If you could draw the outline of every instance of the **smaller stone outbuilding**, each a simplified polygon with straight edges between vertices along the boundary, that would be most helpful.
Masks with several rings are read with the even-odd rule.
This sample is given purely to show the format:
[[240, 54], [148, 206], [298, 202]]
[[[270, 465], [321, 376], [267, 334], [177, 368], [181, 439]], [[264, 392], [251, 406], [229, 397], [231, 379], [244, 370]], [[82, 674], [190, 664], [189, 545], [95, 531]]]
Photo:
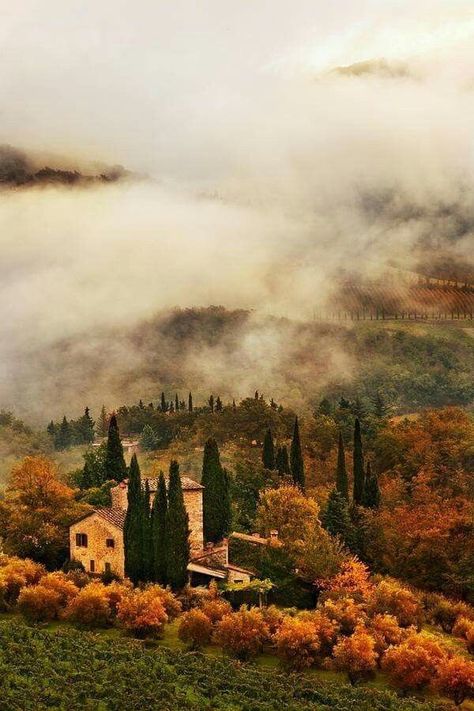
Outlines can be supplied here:
[[124, 555], [123, 532], [125, 517], [125, 510], [118, 508], [97, 508], [80, 519], [70, 526], [70, 558], [82, 563], [87, 573], [98, 574], [111, 572], [119, 576], [124, 576]]

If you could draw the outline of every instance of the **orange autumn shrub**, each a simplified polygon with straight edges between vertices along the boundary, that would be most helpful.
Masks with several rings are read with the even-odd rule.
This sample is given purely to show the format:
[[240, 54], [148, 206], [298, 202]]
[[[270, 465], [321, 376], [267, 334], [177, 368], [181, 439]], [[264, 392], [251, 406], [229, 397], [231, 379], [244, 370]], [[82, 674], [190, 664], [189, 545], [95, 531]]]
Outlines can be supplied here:
[[36, 584], [46, 572], [43, 566], [29, 559], [23, 559], [16, 557], [0, 556], [0, 608], [5, 610], [12, 606], [16, 601], [21, 589], [26, 586]]
[[459, 617], [453, 627], [452, 632], [455, 636], [462, 638], [466, 640], [467, 644], [468, 651], [472, 654], [474, 654], [474, 621], [465, 617]]
[[217, 624], [216, 629], [213, 636], [213, 640], [226, 651], [243, 660], [246, 660], [256, 655], [262, 650], [264, 645], [270, 638], [269, 630], [260, 611], [256, 608], [247, 608], [243, 605], [238, 612], [226, 614]]
[[474, 698], [474, 662], [468, 660], [458, 656], [454, 656], [443, 660], [439, 663], [433, 685], [439, 693], [453, 700], [456, 706], [460, 706], [465, 700]]
[[350, 682], [353, 686], [359, 681], [372, 673], [376, 667], [377, 663], [377, 654], [375, 646], [375, 640], [364, 627], [360, 626], [354, 632], [351, 636], [342, 638], [334, 647], [333, 652], [334, 665], [336, 669], [347, 673]]
[[406, 637], [409, 633], [407, 629], [401, 628], [396, 617], [392, 615], [378, 613], [370, 620], [369, 627], [371, 633], [375, 641], [375, 649], [380, 656], [388, 647], [400, 644]]
[[451, 633], [456, 620], [461, 616], [468, 617], [472, 612], [472, 608], [465, 603], [459, 601], [454, 602], [440, 595], [435, 597], [434, 601], [428, 612], [428, 619], [434, 624], [440, 627], [444, 632]]
[[118, 605], [126, 595], [130, 593], [132, 589], [132, 585], [129, 583], [122, 583], [115, 581], [105, 586], [104, 592], [112, 615], [116, 617]]
[[285, 616], [281, 610], [274, 605], [270, 605], [262, 608], [261, 612], [263, 619], [269, 630], [270, 635], [273, 635], [277, 632], [285, 618]]
[[368, 599], [373, 592], [374, 586], [370, 579], [370, 572], [367, 566], [356, 559], [352, 559], [343, 563], [339, 573], [324, 583], [323, 588], [326, 592], [326, 596], [332, 599], [336, 599], [340, 597], [350, 597], [355, 601], [360, 603]]
[[202, 611], [211, 621], [214, 624], [218, 622], [227, 614], [231, 613], [232, 609], [231, 605], [227, 601], [223, 599], [216, 598], [206, 601], [201, 607]]
[[314, 626], [320, 641], [320, 655], [323, 657], [329, 656], [332, 652], [333, 647], [340, 633], [340, 624], [335, 620], [326, 615], [320, 610], [299, 613], [298, 618], [310, 621]]
[[168, 589], [156, 584], [148, 584], [144, 589], [144, 591], [148, 600], [156, 599], [160, 601], [166, 613], [169, 622], [176, 619], [181, 612], [182, 608], [182, 605], [172, 592]]
[[203, 611], [198, 609], [192, 609], [181, 616], [178, 632], [179, 638], [184, 642], [189, 644], [192, 650], [198, 649], [204, 645], [209, 643], [211, 637], [213, 625], [211, 621]]
[[48, 573], [41, 578], [40, 585], [53, 591], [59, 595], [61, 606], [66, 606], [68, 602], [78, 594], [79, 590], [77, 586], [63, 573], [59, 572], [52, 573]]
[[354, 601], [352, 598], [341, 598], [337, 600], [326, 600], [321, 609], [323, 615], [338, 624], [341, 634], [345, 635], [349, 635], [353, 633], [355, 628], [366, 621], [367, 616], [362, 606]]
[[32, 622], [40, 622], [49, 621], [57, 618], [63, 607], [61, 599], [60, 593], [51, 588], [39, 584], [32, 586], [24, 587], [20, 592], [17, 604], [19, 610], [26, 619]]
[[399, 687], [405, 691], [412, 689], [420, 689], [429, 684], [434, 677], [437, 666], [445, 659], [446, 653], [442, 646], [434, 639], [424, 634], [416, 634], [411, 636], [398, 646], [389, 648], [385, 653], [382, 660], [382, 667]]
[[374, 590], [369, 603], [369, 613], [374, 614], [378, 613], [385, 614], [389, 614], [395, 616], [402, 627], [408, 627], [413, 625], [419, 628], [423, 618], [423, 614], [421, 606], [415, 594], [410, 590], [402, 586], [397, 582], [391, 579], [381, 580]]
[[111, 612], [106, 591], [106, 586], [98, 582], [94, 582], [81, 589], [75, 597], [71, 599], [65, 611], [65, 617], [78, 626], [87, 628], [106, 627], [111, 623]]
[[117, 606], [117, 618], [124, 628], [139, 638], [152, 637], [158, 637], [162, 632], [164, 625], [169, 619], [165, 609], [163, 597], [154, 589], [160, 586], [152, 586], [143, 590], [137, 589], [132, 591], [121, 600]]
[[277, 653], [282, 660], [290, 667], [296, 670], [300, 670], [311, 667], [316, 663], [321, 646], [321, 642], [318, 635], [315, 625], [308, 619], [302, 619], [286, 617], [274, 637]]

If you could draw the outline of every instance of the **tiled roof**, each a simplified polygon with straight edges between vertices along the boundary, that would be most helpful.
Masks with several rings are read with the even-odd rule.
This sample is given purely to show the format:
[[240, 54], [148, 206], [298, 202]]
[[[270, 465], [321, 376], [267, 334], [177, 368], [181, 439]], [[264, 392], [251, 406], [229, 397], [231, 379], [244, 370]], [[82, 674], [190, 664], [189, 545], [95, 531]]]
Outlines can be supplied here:
[[123, 529], [125, 520], [126, 511], [119, 508], [105, 507], [103, 508], [97, 508], [92, 512], [97, 514], [106, 521], [110, 523], [120, 529]]

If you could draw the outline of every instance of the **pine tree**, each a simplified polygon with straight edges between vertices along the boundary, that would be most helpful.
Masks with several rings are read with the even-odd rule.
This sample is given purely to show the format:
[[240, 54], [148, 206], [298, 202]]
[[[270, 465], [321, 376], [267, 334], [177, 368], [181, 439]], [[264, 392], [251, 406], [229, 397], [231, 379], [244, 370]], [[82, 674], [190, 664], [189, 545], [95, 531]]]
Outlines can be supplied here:
[[71, 446], [72, 442], [72, 432], [70, 424], [65, 415], [59, 427], [56, 430], [55, 437], [54, 441], [55, 449], [60, 450], [66, 449]]
[[163, 413], [166, 413], [168, 410], [168, 404], [165, 398], [165, 395], [163, 391], [161, 394], [161, 404], [160, 408]]
[[222, 400], [221, 402], [220, 396], [217, 396], [215, 409], [217, 413], [218, 412], [221, 412], [223, 409]]
[[173, 460], [170, 465], [168, 493], [168, 505], [166, 525], [167, 531], [166, 539], [167, 543], [167, 579], [173, 590], [178, 590], [184, 587], [187, 581], [187, 567], [189, 560], [189, 536], [188, 515], [185, 508], [178, 462]]
[[54, 437], [56, 430], [56, 426], [53, 420], [51, 420], [47, 427], [47, 430], [48, 434]]
[[125, 519], [124, 532], [125, 573], [135, 585], [143, 579], [144, 566], [144, 558], [143, 554], [144, 548], [143, 503], [143, 495], [140, 471], [136, 455], [134, 454], [131, 460], [128, 484], [128, 506]]
[[103, 405], [100, 413], [96, 428], [97, 433], [99, 437], [106, 437], [108, 430], [108, 419], [106, 410], [104, 405]]
[[212, 394], [211, 394], [209, 398], [209, 406], [212, 414], [214, 411], [214, 398]]
[[144, 404], [142, 399], [140, 399], [139, 402], [139, 409], [143, 410], [144, 408]]
[[193, 393], [189, 392], [188, 399], [188, 410], [189, 412], [193, 412], [193, 399], [192, 394]]
[[275, 470], [275, 454], [273, 437], [271, 429], [267, 429], [264, 439], [262, 455], [262, 459], [264, 468], [270, 470]]
[[148, 451], [152, 451], [158, 449], [158, 437], [155, 431], [151, 426], [147, 424], [144, 427], [140, 437], [140, 445], [143, 450]]
[[167, 565], [166, 561], [167, 551], [167, 530], [166, 526], [167, 518], [167, 510], [168, 506], [166, 485], [163, 473], [160, 471], [157, 488], [153, 502], [152, 517], [152, 537], [153, 547], [154, 581], [162, 585], [166, 585], [167, 581]]
[[339, 433], [337, 465], [336, 474], [336, 487], [340, 494], [349, 502], [349, 492], [348, 479], [346, 469], [344, 445], [342, 434], [341, 430]]
[[363, 496], [365, 476], [364, 473], [364, 464], [362, 444], [360, 425], [358, 417], [355, 421], [354, 434], [353, 465], [353, 476], [354, 480], [353, 485], [353, 500], [355, 505], [361, 505]]
[[84, 465], [81, 476], [80, 483], [80, 488], [83, 490], [93, 488], [96, 484], [94, 477], [94, 473], [88, 460], [86, 458]]
[[374, 470], [372, 469], [370, 461], [367, 464], [367, 468], [364, 486], [362, 505], [367, 508], [375, 509], [379, 508], [381, 495], [377, 476]]
[[173, 401], [171, 401], [169, 405], [169, 411], [170, 413], [174, 413], [175, 410]]
[[126, 478], [127, 474], [127, 470], [116, 417], [114, 413], [110, 420], [108, 432], [107, 445], [105, 461], [105, 476], [107, 480], [115, 480], [119, 482]]
[[330, 402], [327, 398], [323, 398], [320, 403], [318, 407], [318, 413], [325, 416], [331, 416], [332, 414], [332, 407]]
[[77, 442], [80, 444], [91, 444], [94, 440], [94, 428], [95, 424], [90, 415], [90, 411], [88, 407], [86, 407], [83, 416], [77, 421], [75, 429], [76, 433]]
[[385, 401], [381, 393], [378, 390], [373, 399], [374, 414], [379, 418], [384, 418], [387, 416], [389, 409], [385, 402]]
[[142, 522], [143, 528], [143, 581], [153, 581], [154, 577], [154, 550], [152, 532], [152, 520], [150, 506], [150, 491], [148, 479], [146, 479], [143, 495], [143, 518]]
[[327, 506], [324, 514], [322, 518], [322, 522], [325, 528], [331, 535], [340, 536], [341, 540], [349, 547], [353, 546], [354, 542], [354, 530], [350, 515], [347, 499], [334, 487], [329, 496]]
[[290, 462], [291, 472], [295, 485], [299, 486], [304, 491], [305, 483], [304, 465], [300, 439], [298, 417], [295, 418], [293, 436], [290, 451]]
[[178, 412], [179, 410], [179, 400], [177, 392], [175, 395], [175, 411]]
[[203, 495], [203, 509], [204, 537], [206, 542], [218, 542], [227, 534], [230, 526], [231, 512], [230, 496], [228, 475], [221, 465], [217, 442], [212, 437], [205, 443], [201, 482], [204, 488]]

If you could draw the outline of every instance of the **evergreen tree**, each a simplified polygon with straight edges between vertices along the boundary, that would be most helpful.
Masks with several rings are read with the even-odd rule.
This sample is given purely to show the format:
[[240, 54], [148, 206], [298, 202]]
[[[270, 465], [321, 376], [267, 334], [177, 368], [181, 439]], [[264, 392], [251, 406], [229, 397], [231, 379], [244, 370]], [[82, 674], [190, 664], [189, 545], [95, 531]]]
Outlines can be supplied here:
[[158, 449], [158, 437], [155, 431], [151, 426], [147, 424], [143, 429], [140, 438], [140, 445], [143, 450], [148, 451], [152, 451]]
[[267, 429], [264, 439], [262, 457], [263, 465], [265, 469], [271, 470], [275, 470], [275, 456], [273, 436], [271, 430]]
[[235, 399], [233, 399], [232, 406], [233, 412], [235, 413], [237, 409]]
[[214, 411], [214, 398], [212, 394], [211, 394], [209, 398], [209, 406], [212, 414]]
[[295, 485], [299, 486], [304, 491], [305, 483], [304, 463], [303, 460], [302, 451], [300, 439], [298, 417], [295, 418], [293, 436], [290, 451], [290, 462], [291, 472]]
[[175, 410], [173, 401], [171, 401], [169, 405], [169, 411], [170, 413], [174, 413]]
[[146, 479], [143, 495], [143, 519], [142, 523], [143, 527], [143, 573], [142, 577], [144, 581], [153, 581], [154, 577], [154, 550], [152, 532], [152, 519], [150, 507], [150, 491], [148, 479]]
[[168, 505], [165, 479], [162, 471], [160, 471], [157, 488], [153, 502], [152, 517], [152, 536], [153, 550], [154, 580], [162, 585], [166, 585], [167, 581], [167, 565], [166, 561], [167, 551], [167, 530], [166, 526], [167, 520], [167, 511]]
[[259, 395], [258, 391], [255, 391], [255, 395], [254, 396], [255, 400], [258, 400], [259, 399]]
[[348, 479], [346, 469], [344, 445], [343, 439], [341, 430], [339, 431], [338, 452], [336, 475], [336, 487], [340, 494], [349, 502], [349, 492]]
[[231, 517], [231, 507], [228, 475], [221, 465], [217, 442], [212, 437], [205, 443], [201, 483], [204, 487], [203, 496], [203, 511], [204, 537], [206, 542], [218, 542], [228, 533]]
[[103, 405], [100, 413], [96, 428], [97, 433], [99, 437], [106, 437], [108, 430], [108, 419], [106, 410], [104, 405]]
[[56, 432], [56, 426], [53, 420], [51, 420], [47, 427], [47, 431], [49, 435], [54, 437], [54, 436]]
[[76, 437], [77, 443], [82, 444], [91, 444], [94, 440], [94, 428], [95, 424], [90, 415], [90, 411], [88, 407], [86, 407], [83, 415], [77, 422], [75, 428]]
[[318, 414], [320, 414], [326, 416], [331, 416], [332, 414], [332, 406], [330, 402], [327, 398], [323, 398], [320, 403], [318, 409]]
[[360, 422], [357, 417], [355, 421], [354, 434], [353, 465], [353, 500], [355, 505], [361, 505], [364, 491], [364, 480], [365, 482], [364, 465], [362, 443], [360, 426]]
[[362, 505], [367, 508], [375, 509], [379, 508], [381, 495], [377, 476], [374, 470], [372, 469], [370, 461], [367, 464], [367, 468], [364, 486]]
[[175, 395], [175, 411], [178, 412], [179, 410], [179, 400], [177, 392]]
[[215, 408], [216, 412], [221, 412], [223, 408], [222, 402], [220, 398], [220, 396], [217, 396]]
[[193, 399], [192, 394], [193, 393], [189, 392], [188, 399], [188, 410], [189, 412], [193, 412]]
[[168, 404], [165, 398], [165, 395], [163, 391], [161, 394], [161, 404], [160, 408], [163, 413], [166, 413], [168, 410]]
[[70, 424], [65, 415], [60, 425], [56, 430], [54, 442], [55, 449], [59, 450], [63, 450], [71, 446], [72, 442], [72, 432]]
[[143, 410], [144, 408], [144, 404], [142, 399], [140, 399], [139, 402], [139, 409]]
[[334, 487], [329, 496], [327, 506], [324, 514], [322, 518], [322, 522], [326, 530], [332, 535], [339, 536], [344, 543], [349, 547], [354, 546], [354, 530], [350, 515], [347, 499]]
[[110, 420], [108, 432], [107, 444], [105, 462], [105, 476], [107, 480], [115, 480], [119, 482], [126, 478], [127, 474], [127, 470], [116, 417], [114, 413]]
[[378, 391], [373, 399], [373, 403], [374, 413], [378, 418], [382, 419], [386, 417], [388, 413], [389, 409], [385, 402], [385, 401], [381, 393]]
[[170, 465], [168, 493], [168, 505], [166, 525], [167, 531], [166, 539], [167, 543], [167, 579], [173, 590], [178, 590], [184, 587], [187, 581], [187, 567], [189, 560], [189, 536], [188, 515], [185, 508], [178, 462], [173, 460]]
[[275, 460], [275, 466], [280, 476], [285, 476], [291, 474], [289, 460], [288, 451], [286, 445], [282, 445], [284, 446], [278, 448], [277, 454]]
[[96, 484], [93, 471], [91, 466], [88, 460], [86, 458], [84, 465], [81, 476], [80, 481], [80, 489], [84, 490], [92, 488], [97, 485]]
[[135, 585], [143, 579], [144, 568], [144, 546], [143, 495], [140, 471], [136, 455], [134, 454], [131, 460], [128, 484], [128, 506], [125, 519], [124, 532], [125, 573]]

